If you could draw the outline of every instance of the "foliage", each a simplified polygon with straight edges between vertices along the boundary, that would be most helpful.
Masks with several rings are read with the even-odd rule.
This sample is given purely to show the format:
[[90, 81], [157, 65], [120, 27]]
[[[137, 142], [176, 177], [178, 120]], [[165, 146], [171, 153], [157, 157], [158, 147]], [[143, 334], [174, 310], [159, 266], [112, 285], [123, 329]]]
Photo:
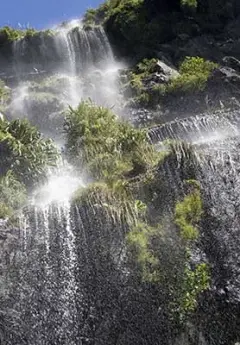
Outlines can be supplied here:
[[66, 146], [71, 162], [77, 166], [86, 168], [86, 172], [96, 179], [114, 180], [128, 176], [142, 173], [152, 164], [158, 159], [158, 154], [148, 142], [146, 132], [143, 130], [136, 129], [131, 125], [117, 119], [115, 115], [108, 109], [95, 105], [89, 101], [83, 101], [76, 110], [70, 108], [65, 121], [65, 131], [67, 135], [67, 142]]
[[148, 107], [154, 107], [164, 101], [164, 97], [172, 94], [183, 93], [192, 93], [202, 91], [205, 89], [208, 80], [213, 70], [219, 66], [215, 63], [199, 57], [186, 57], [179, 68], [180, 75], [171, 79], [167, 82], [161, 83], [154, 82], [150, 85], [148, 82], [154, 75], [157, 59], [145, 59], [138, 63], [135, 69], [131, 70], [128, 75], [128, 82], [124, 87], [125, 89], [130, 90], [130, 94], [136, 103]]
[[6, 175], [1, 177], [0, 180], [0, 218], [6, 218], [6, 216], [10, 216], [12, 214], [13, 210], [15, 210], [22, 206], [26, 200], [26, 190], [24, 184], [19, 182], [14, 175], [10, 169], [6, 174]]
[[197, 8], [197, 0], [181, 0], [181, 5], [183, 6], [187, 6], [191, 8]]
[[38, 31], [33, 28], [21, 29], [22, 30], [11, 28], [13, 27], [5, 26], [0, 29], [0, 43], [6, 43], [10, 42], [10, 43], [23, 38], [29, 38], [42, 33], [47, 36], [51, 36], [55, 33], [51, 30]]
[[5, 41], [14, 41], [24, 37], [24, 31], [20, 30], [14, 29], [8, 26], [6, 26], [0, 29], [0, 37], [4, 37], [5, 39]]
[[188, 313], [192, 312], [196, 309], [197, 305], [197, 299], [200, 294], [208, 289], [210, 280], [209, 269], [208, 264], [204, 263], [196, 265], [194, 270], [189, 267], [187, 264], [184, 271], [184, 278], [181, 287], [182, 292], [180, 298], [178, 302], [179, 304], [178, 308], [179, 308], [178, 312], [180, 313], [180, 318], [183, 319]]
[[197, 238], [197, 230], [196, 225], [199, 221], [202, 214], [202, 208], [199, 189], [199, 184], [194, 180], [188, 180], [190, 191], [186, 196], [183, 201], [176, 204], [175, 217], [175, 223], [181, 228], [181, 232], [177, 238], [171, 237], [169, 233], [158, 224], [150, 226], [146, 221], [140, 220], [127, 235], [128, 252], [131, 258], [136, 262], [138, 271], [143, 282], [147, 282], [155, 285], [160, 290], [162, 294], [166, 294], [166, 303], [169, 303], [169, 312], [173, 318], [181, 322], [185, 321], [188, 316], [196, 309], [198, 296], [208, 288], [210, 279], [208, 267], [206, 263], [201, 263], [194, 265], [191, 264], [190, 250], [189, 247], [181, 244], [183, 238], [185, 243], [192, 244]]
[[213, 70], [219, 66], [217, 64], [210, 61], [207, 61], [202, 58], [198, 57], [186, 57], [180, 66], [179, 71], [181, 75], [171, 80], [170, 84], [167, 87], [167, 92], [173, 93], [174, 92], [187, 92], [200, 91], [204, 89], [209, 78]]
[[126, 226], [128, 226], [136, 223], [138, 218], [144, 213], [144, 205], [139, 201], [134, 199], [134, 197], [130, 189], [127, 181], [117, 180], [110, 185], [103, 182], [96, 182], [91, 184], [85, 188], [81, 188], [73, 194], [72, 203], [81, 206], [86, 205], [92, 208], [93, 207], [96, 209], [101, 209], [109, 218], [113, 220], [119, 224], [123, 223]]
[[186, 195], [183, 201], [177, 203], [175, 209], [175, 222], [177, 226], [178, 226], [180, 230], [181, 236], [184, 240], [189, 241], [196, 240], [198, 236], [197, 224], [200, 220], [203, 212], [202, 208], [202, 204], [200, 190], [199, 186], [190, 182], [188, 182], [192, 184], [193, 190], [187, 195]]
[[158, 59], [154, 58], [150, 59], [145, 58], [137, 64], [136, 68], [138, 72], [139, 73], [145, 75], [143, 76], [147, 76], [151, 73], [155, 72], [156, 64], [158, 63]]
[[9, 88], [7, 88], [5, 84], [1, 79], [0, 82], [0, 112], [3, 107], [4, 109], [4, 107], [10, 96], [10, 93]]
[[143, 282], [150, 282], [154, 283], [158, 282], [160, 278], [158, 270], [159, 266], [159, 261], [157, 257], [153, 251], [150, 247], [151, 239], [155, 238], [161, 234], [160, 229], [156, 228], [150, 226], [145, 223], [139, 222], [129, 233], [127, 236], [127, 241], [129, 248], [133, 253], [134, 257], [138, 264], [141, 272], [141, 277]]
[[83, 21], [85, 25], [89, 25], [94, 24], [97, 13], [97, 11], [98, 10], [92, 8], [88, 9], [84, 15]]
[[166, 91], [166, 85], [157, 83], [149, 86], [147, 81], [156, 71], [156, 66], [158, 59], [153, 58], [151, 59], [144, 59], [138, 63], [134, 69], [130, 70], [127, 76], [128, 81], [123, 87], [126, 91], [127, 96], [133, 97], [132, 101], [139, 105], [149, 107], [155, 107], [159, 103], [161, 99], [164, 95]]
[[[110, 228], [112, 233], [116, 227], [121, 238], [126, 237], [126, 247], [124, 243], [128, 274], [140, 283], [139, 290], [147, 286], [163, 296], [164, 301], [163, 306], [171, 316], [179, 322], [186, 319], [196, 308], [199, 294], [208, 288], [209, 276], [206, 264], [192, 265], [189, 251], [197, 238], [198, 230], [197, 226], [202, 214], [202, 205], [199, 184], [195, 181], [188, 181], [188, 192], [184, 199], [175, 205], [175, 212], [172, 222], [169, 218], [167, 226], [160, 223], [164, 216], [162, 210], [158, 209], [159, 215], [152, 219], [150, 215], [156, 193], [161, 197], [163, 182], [152, 173], [156, 170], [156, 162], [170, 154], [165, 152], [157, 153], [149, 143], [145, 131], [136, 129], [129, 124], [121, 121], [108, 109], [94, 105], [91, 101], [81, 102], [77, 109], [70, 108], [65, 120], [65, 129], [67, 140], [67, 155], [75, 166], [82, 169], [86, 167], [87, 176], [95, 180], [85, 188], [80, 188], [72, 198], [72, 205], [88, 214], [88, 218], [101, 219], [101, 226], [95, 231], [100, 231], [100, 236], [106, 235], [105, 230]], [[191, 149], [182, 145], [181, 150], [185, 159], [192, 159]], [[178, 154], [180, 145], [171, 143], [169, 147], [173, 156]], [[151, 70], [151, 64], [145, 64], [137, 67], [141, 73]], [[148, 189], [149, 193], [142, 198], [141, 189]], [[103, 245], [102, 251], [106, 250]]]
[[1, 174], [4, 174], [11, 169], [18, 179], [22, 182], [30, 185], [45, 177], [48, 166], [55, 166], [58, 155], [56, 149], [51, 140], [42, 138], [40, 132], [26, 120], [21, 120], [17, 119], [10, 122], [4, 120], [0, 122], [0, 148], [1, 150], [0, 167]]

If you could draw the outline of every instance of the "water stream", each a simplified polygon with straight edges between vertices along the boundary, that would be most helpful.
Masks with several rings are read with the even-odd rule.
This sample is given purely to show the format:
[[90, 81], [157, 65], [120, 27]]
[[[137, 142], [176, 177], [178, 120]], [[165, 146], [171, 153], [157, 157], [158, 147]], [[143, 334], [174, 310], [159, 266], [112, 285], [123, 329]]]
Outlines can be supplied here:
[[[74, 192], [85, 184], [66, 163], [55, 175], [50, 176], [48, 182], [33, 194], [29, 207], [25, 208], [22, 218], [18, 244], [7, 275], [7, 296], [10, 302], [10, 318], [6, 317], [7, 327], [1, 337], [5, 345], [159, 345], [149, 334], [155, 331], [141, 329], [125, 331], [125, 338], [118, 336], [126, 322], [138, 324], [130, 310], [125, 315], [126, 295], [130, 299], [133, 306], [138, 305], [137, 309], [144, 305], [144, 296], [140, 296], [125, 285], [128, 274], [124, 266], [123, 230], [121, 232], [112, 217], [104, 214], [96, 206], [73, 209], [69, 201]], [[20, 117], [28, 117], [44, 134], [52, 136], [61, 146], [64, 142], [61, 130], [65, 110], [70, 105], [74, 107], [83, 99], [91, 98], [97, 103], [120, 111], [120, 100], [118, 84], [118, 70], [121, 66], [115, 62], [112, 50], [104, 31], [101, 27], [90, 30], [83, 30], [81, 22], [73, 21], [63, 26], [57, 27], [53, 36], [48, 37], [43, 34], [35, 38], [27, 38], [17, 41], [14, 45], [14, 68], [13, 99], [6, 112], [9, 118]], [[229, 270], [229, 281], [214, 281], [217, 290], [226, 289], [231, 300], [240, 300], [240, 256], [239, 252], [240, 240], [240, 168], [239, 111], [211, 114], [204, 114], [184, 119], [178, 119], [149, 130], [149, 137], [153, 144], [162, 143], [168, 139], [183, 140], [192, 144], [198, 158], [199, 168], [197, 176], [206, 192], [211, 217], [218, 220], [220, 225], [218, 229], [212, 228], [210, 222], [206, 229], [211, 235], [212, 245], [217, 247], [221, 257], [221, 269]], [[178, 170], [172, 171], [170, 165], [165, 174], [169, 176], [170, 188], [177, 190], [180, 178]], [[212, 341], [206, 342], [201, 334], [193, 345], [215, 345]], [[210, 261], [217, 265], [217, 259], [209, 254]], [[184, 337], [177, 344], [189, 345]], [[161, 313], [160, 308], [154, 317], [158, 318]], [[110, 278], [116, 282], [114, 286], [110, 285]], [[108, 248], [107, 252], [102, 253], [100, 248]], [[163, 344], [172, 344], [169, 339]], [[147, 309], [150, 316], [152, 311]]]

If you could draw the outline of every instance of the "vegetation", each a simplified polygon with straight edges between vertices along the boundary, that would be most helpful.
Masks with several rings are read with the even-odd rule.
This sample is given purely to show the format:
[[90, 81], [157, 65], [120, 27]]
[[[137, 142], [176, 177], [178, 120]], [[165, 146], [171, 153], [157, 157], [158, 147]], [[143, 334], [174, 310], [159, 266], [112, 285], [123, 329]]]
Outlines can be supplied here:
[[4, 109], [10, 97], [10, 89], [6, 87], [5, 83], [1, 80], [0, 81], [0, 112]]
[[70, 108], [65, 120], [65, 131], [67, 135], [67, 152], [71, 162], [81, 169], [84, 168], [87, 174], [94, 179], [102, 179], [109, 182], [121, 178], [128, 177], [133, 177], [138, 174], [145, 172], [148, 166], [155, 164], [160, 156], [148, 142], [145, 130], [139, 130], [128, 124], [118, 120], [114, 114], [108, 109], [94, 105], [89, 100], [81, 103], [76, 110]]
[[6, 120], [0, 120], [0, 152], [1, 150], [0, 162], [0, 217], [4, 218], [11, 215], [13, 211], [22, 206], [26, 198], [26, 190], [45, 178], [49, 167], [52, 167], [56, 166], [58, 155], [57, 150], [51, 140], [42, 138], [40, 132], [27, 121], [29, 120], [21, 120], [17, 119], [10, 122]]
[[181, 5], [183, 6], [187, 6], [191, 8], [197, 8], [197, 0], [181, 0]]
[[181, 234], [182, 238], [187, 241], [196, 240], [198, 237], [198, 230], [196, 225], [200, 221], [202, 214], [202, 204], [199, 186], [193, 181], [188, 181], [189, 184], [191, 184], [193, 190], [185, 197], [183, 201], [177, 203], [175, 210], [175, 224], [179, 227]]
[[[187, 94], [193, 94], [204, 90], [211, 75], [212, 71], [219, 66], [215, 63], [199, 57], [186, 57], [180, 65], [179, 71], [180, 75], [171, 77], [170, 79], [155, 81], [155, 75], [156, 77], [158, 59], [144, 59], [139, 63], [137, 64], [135, 68], [128, 72], [128, 82], [123, 85], [123, 89], [125, 94], [132, 97], [132, 102], [139, 105], [151, 108], [163, 103], [166, 98], [170, 95]], [[149, 82], [149, 81], [151, 81], [151, 86]]]
[[20, 208], [25, 203], [26, 199], [26, 189], [23, 183], [19, 182], [20, 181], [16, 178], [11, 170], [9, 170], [6, 174], [0, 178], [0, 219], [5, 218], [12, 215], [14, 210], [16, 210]]
[[205, 88], [212, 71], [219, 66], [215, 63], [210, 61], [206, 61], [202, 58], [198, 57], [186, 57], [180, 66], [179, 73], [180, 71], [180, 76], [173, 79], [167, 87], [167, 92], [173, 93], [174, 92], [188, 92], [201, 91]]
[[[207, 265], [201, 263], [192, 267], [189, 252], [198, 237], [198, 226], [202, 213], [202, 205], [199, 184], [195, 181], [188, 181], [189, 190], [183, 200], [178, 202], [175, 207], [175, 215], [170, 226], [174, 229], [175, 235], [173, 240], [168, 232], [160, 222], [164, 215], [159, 208], [160, 217], [150, 217], [149, 213], [153, 205], [154, 194], [159, 193], [161, 198], [161, 188], [149, 190], [141, 200], [141, 188], [146, 188], [146, 180], [157, 178], [152, 175], [157, 163], [162, 164], [161, 158], [167, 153], [159, 155], [147, 140], [145, 131], [135, 129], [131, 125], [118, 120], [110, 110], [97, 106], [90, 102], [82, 102], [76, 110], [70, 108], [66, 118], [65, 129], [67, 137], [67, 154], [72, 164], [81, 168], [87, 166], [87, 172], [96, 182], [91, 183], [87, 188], [80, 188], [75, 194], [72, 200], [73, 204], [88, 212], [95, 218], [97, 214], [106, 224], [118, 227], [118, 232], [122, 231], [126, 239], [127, 247], [128, 269], [134, 277], [138, 277], [140, 284], [149, 284], [166, 296], [165, 305], [172, 316], [180, 322], [184, 320], [195, 310], [199, 294], [208, 288], [209, 277]], [[168, 263], [168, 252], [172, 252], [172, 258]], [[144, 71], [147, 67], [140, 65], [139, 70]], [[176, 151], [176, 145], [171, 149]], [[103, 227], [100, 231], [104, 232]], [[155, 181], [156, 185], [160, 183]]]
[[33, 28], [21, 29], [15, 29], [11, 27], [7, 26], [4, 26], [4, 27], [0, 29], [0, 44], [4, 44], [13, 42], [20, 39], [25, 38], [23, 37], [29, 38], [39, 34], [40, 33], [42, 33], [47, 36], [52, 36], [54, 31], [50, 30], [38, 31]]
[[0, 145], [1, 149], [0, 168], [1, 175], [5, 175], [11, 169], [19, 180], [19, 181], [25, 183], [30, 186], [45, 177], [47, 166], [55, 166], [57, 157], [57, 151], [51, 140], [42, 138], [40, 132], [26, 120], [14, 120], [10, 122], [4, 120], [0, 122]]

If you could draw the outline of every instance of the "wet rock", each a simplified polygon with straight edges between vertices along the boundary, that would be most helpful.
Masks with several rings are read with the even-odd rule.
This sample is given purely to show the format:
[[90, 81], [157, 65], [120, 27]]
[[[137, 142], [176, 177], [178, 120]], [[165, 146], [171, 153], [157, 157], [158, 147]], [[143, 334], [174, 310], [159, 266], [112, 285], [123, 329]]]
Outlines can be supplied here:
[[208, 84], [211, 85], [217, 83], [221, 87], [222, 83], [228, 84], [230, 86], [234, 84], [240, 87], [240, 75], [235, 69], [228, 67], [221, 67], [219, 68], [214, 70], [211, 77], [210, 78]]
[[164, 62], [159, 60], [158, 60], [151, 70], [152, 74], [151, 74], [147, 77], [143, 79], [143, 82], [152, 84], [159, 83], [166, 83], [171, 79], [180, 75], [178, 71], [173, 67], [171, 67]]
[[237, 71], [238, 72], [240, 72], [240, 62], [239, 60], [232, 56], [225, 56], [222, 60], [223, 65], [224, 65], [233, 69]]

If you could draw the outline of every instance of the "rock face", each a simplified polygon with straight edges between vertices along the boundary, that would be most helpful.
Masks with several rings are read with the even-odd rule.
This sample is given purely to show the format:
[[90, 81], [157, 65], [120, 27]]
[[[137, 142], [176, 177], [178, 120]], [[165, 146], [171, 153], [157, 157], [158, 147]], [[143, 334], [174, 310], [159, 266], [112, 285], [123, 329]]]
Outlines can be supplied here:
[[7, 280], [8, 274], [14, 265], [16, 259], [17, 253], [19, 246], [19, 236], [20, 232], [19, 228], [15, 227], [4, 220], [0, 220], [0, 277], [0, 299], [6, 293], [8, 286]]

